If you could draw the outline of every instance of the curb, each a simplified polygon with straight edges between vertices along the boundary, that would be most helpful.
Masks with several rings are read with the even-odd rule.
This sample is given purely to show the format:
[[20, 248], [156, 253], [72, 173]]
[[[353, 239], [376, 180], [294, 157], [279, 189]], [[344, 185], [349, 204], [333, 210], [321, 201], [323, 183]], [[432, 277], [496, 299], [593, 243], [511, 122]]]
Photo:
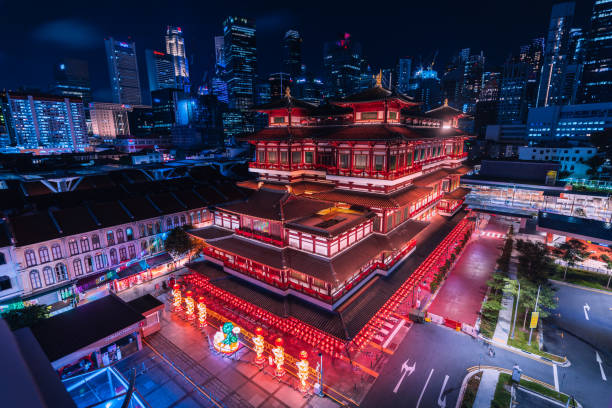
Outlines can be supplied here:
[[556, 365], [565, 368], [571, 366], [571, 362], [566, 358], [568, 357], [563, 357], [565, 360], [564, 362], [558, 362], [543, 356], [533, 353], [505, 344], [496, 341], [483, 336], [480, 333], [477, 337], [488, 343], [506, 350], [525, 355], [525, 356], [533, 359], [540, 360], [545, 363], [551, 365]]
[[612, 291], [608, 291], [600, 289], [587, 287], [575, 284], [557, 280], [553, 279], [548, 280], [557, 284], [563, 285], [574, 288], [593, 292], [612, 296]]
[[460, 408], [461, 405], [463, 401], [466, 388], [467, 388], [467, 384], [471, 378], [475, 375], [480, 372], [484, 372], [484, 368], [483, 370], [478, 370], [470, 372], [467, 373], [462, 382], [457, 401], [455, 408]]

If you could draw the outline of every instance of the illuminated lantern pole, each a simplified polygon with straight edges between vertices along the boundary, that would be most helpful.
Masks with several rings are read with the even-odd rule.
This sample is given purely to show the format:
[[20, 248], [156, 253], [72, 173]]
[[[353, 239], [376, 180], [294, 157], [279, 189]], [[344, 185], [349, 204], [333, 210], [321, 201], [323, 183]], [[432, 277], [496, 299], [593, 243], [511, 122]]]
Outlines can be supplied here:
[[207, 326], [206, 318], [207, 316], [207, 312], [205, 303], [203, 297], [199, 297], [197, 309], [198, 309], [198, 316], [199, 328], [203, 328]]
[[308, 354], [306, 351], [302, 350], [299, 355], [300, 359], [296, 364], [298, 371], [297, 375], [300, 381], [299, 391], [305, 393], [309, 390], [306, 382], [308, 378], [309, 372], [309, 364], [307, 360]]
[[283, 367], [284, 361], [284, 354], [283, 341], [280, 337], [275, 340], [275, 348], [271, 349], [274, 356], [274, 363], [276, 366], [275, 375], [280, 378], [286, 373]]
[[191, 291], [187, 291], [185, 295], [186, 296], [185, 300], [186, 314], [188, 320], [191, 320], [195, 318], [195, 303], [193, 297], [193, 292]]
[[254, 349], [256, 354], [255, 363], [257, 365], [263, 365], [265, 362], [265, 358], [263, 357], [264, 347], [263, 329], [260, 327], [255, 328], [255, 334], [257, 334], [253, 337]]
[[172, 291], [173, 297], [173, 303], [174, 311], [180, 311], [182, 308], [182, 298], [181, 294], [180, 285], [179, 284], [175, 284], [173, 288], [173, 293]]

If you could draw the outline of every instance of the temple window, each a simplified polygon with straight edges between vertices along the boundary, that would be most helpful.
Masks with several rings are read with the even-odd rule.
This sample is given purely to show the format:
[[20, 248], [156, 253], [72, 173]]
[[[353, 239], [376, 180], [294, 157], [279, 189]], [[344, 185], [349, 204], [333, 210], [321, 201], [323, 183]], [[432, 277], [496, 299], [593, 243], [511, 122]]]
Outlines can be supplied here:
[[296, 164], [301, 163], [302, 159], [301, 155], [301, 151], [293, 151], [291, 155], [291, 157], [292, 163]]
[[412, 165], [413, 155], [413, 153], [412, 152], [408, 152], [407, 155], [406, 165], [407, 167]]
[[305, 163], [310, 164], [314, 163], [313, 162], [313, 152], [305, 152]]
[[378, 119], [378, 112], [362, 112], [361, 115], [361, 119], [364, 120], [374, 120]]
[[265, 151], [263, 150], [259, 150], [257, 153], [258, 156], [257, 161], [261, 163], [265, 162]]
[[354, 157], [355, 162], [354, 164], [354, 168], [362, 170], [366, 168], [368, 156], [364, 154], [356, 154]]
[[384, 156], [380, 155], [375, 155], [374, 158], [374, 166], [376, 171], [382, 171], [384, 168]]
[[348, 169], [349, 167], [349, 154], [340, 154], [340, 168], [344, 169]]
[[280, 154], [280, 163], [283, 164], [287, 164], [288, 162], [288, 152], [286, 151], [281, 151]]
[[285, 117], [283, 116], [276, 116], [272, 118], [274, 124], [281, 124], [286, 122]]
[[389, 113], [389, 119], [396, 120], [397, 120], [397, 112], [393, 111], [392, 111], [390, 112]]
[[268, 151], [268, 162], [272, 163], [276, 163], [277, 161], [277, 152], [275, 151]]
[[253, 229], [258, 232], [266, 234], [270, 234], [270, 223], [267, 221], [257, 220], [253, 220]]
[[389, 162], [388, 169], [389, 171], [393, 171], [396, 170], [397, 161], [397, 157], [396, 155], [393, 155], [389, 156]]

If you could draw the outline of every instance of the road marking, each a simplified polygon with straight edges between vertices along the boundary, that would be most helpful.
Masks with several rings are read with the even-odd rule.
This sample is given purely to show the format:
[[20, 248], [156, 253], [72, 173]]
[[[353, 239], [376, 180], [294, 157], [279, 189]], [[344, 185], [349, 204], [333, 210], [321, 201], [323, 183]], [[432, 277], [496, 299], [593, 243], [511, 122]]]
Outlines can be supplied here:
[[388, 338], [382, 346], [383, 348], [387, 348], [388, 345], [394, 337], [399, 331], [403, 326], [405, 322], [406, 321], [402, 320], [400, 322], [395, 329]]
[[590, 307], [589, 305], [585, 303], [585, 305], [583, 307], [584, 312], [586, 320], [590, 320], [589, 319], [588, 311], [590, 311]]
[[442, 397], [445, 388], [449, 377], [448, 375], [445, 375], [445, 378], [437, 401], [440, 408], [445, 408], [446, 406], [446, 396]]
[[603, 362], [600, 356], [596, 350], [596, 361], [599, 365], [601, 374], [603, 381], [607, 381], [607, 379], [605, 373], [603, 369], [602, 362]]
[[408, 366], [408, 361], [410, 360], [406, 360], [402, 365], [401, 369], [402, 373], [402, 374], [398, 382], [393, 391], [396, 394], [398, 390], [407, 373], [409, 377], [415, 370], [416, 365], [416, 361], [412, 366]]
[[555, 364], [554, 363], [553, 367], [554, 383], [555, 391], [559, 392], [559, 383], [558, 378], [557, 365]]
[[422, 398], [429, 382], [434, 371], [434, 369], [431, 369], [431, 370], [424, 386], [420, 394], [419, 398], [417, 402], [416, 408], [418, 408], [420, 404]]

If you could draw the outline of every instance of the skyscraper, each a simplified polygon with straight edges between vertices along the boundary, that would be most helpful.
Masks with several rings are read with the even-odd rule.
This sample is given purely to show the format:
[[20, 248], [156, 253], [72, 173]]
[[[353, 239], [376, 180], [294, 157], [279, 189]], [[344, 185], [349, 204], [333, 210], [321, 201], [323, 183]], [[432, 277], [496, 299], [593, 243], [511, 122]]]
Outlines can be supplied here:
[[8, 93], [6, 97], [10, 114], [10, 123], [13, 129], [17, 145], [27, 148], [56, 148], [78, 150], [83, 150], [87, 145], [87, 130], [85, 119], [84, 107], [81, 99], [67, 98], [50, 95], [38, 95], [19, 93]]
[[400, 58], [397, 67], [397, 87], [400, 92], [404, 93], [408, 92], [410, 84], [411, 73], [412, 65], [412, 58]]
[[500, 90], [498, 113], [498, 123], [502, 124], [523, 123], [526, 119], [529, 106], [529, 102], [527, 96], [529, 79], [533, 73], [531, 64], [513, 59], [509, 59], [504, 66]]
[[591, 17], [591, 26], [586, 41], [584, 54], [585, 56], [582, 79], [582, 86], [580, 98], [580, 102], [587, 103], [608, 102], [612, 101], [612, 1], [606, 0], [597, 0], [594, 5]]
[[569, 103], [570, 95], [566, 94], [565, 77], [569, 63], [570, 47], [570, 33], [574, 16], [575, 2], [565, 2], [553, 5], [548, 30], [544, 59], [537, 100], [537, 106], [543, 106], [565, 104]]
[[230, 107], [244, 111], [250, 108], [253, 104], [254, 85], [256, 72], [256, 49], [255, 24], [253, 20], [241, 17], [231, 16], [226, 18], [223, 24], [224, 40], [224, 77], [227, 87]]
[[152, 92], [160, 89], [169, 88], [178, 88], [177, 79], [175, 75], [175, 60], [173, 56], [159, 51], [151, 50], [145, 50], [145, 55], [149, 85], [149, 90]]
[[326, 74], [326, 83], [328, 86], [328, 95], [337, 98], [341, 98], [356, 92], [359, 87], [362, 68], [361, 47], [360, 43], [353, 41], [349, 33], [345, 33], [341, 39], [335, 42], [327, 42], [324, 46], [324, 66]]
[[113, 102], [131, 105], [140, 105], [142, 101], [135, 43], [132, 41], [117, 41], [110, 36], [105, 42], [112, 93], [113, 97]]
[[54, 90], [56, 94], [63, 96], [81, 98], [86, 105], [92, 100], [88, 64], [86, 61], [82, 60], [66, 58], [55, 64], [54, 75], [55, 83]]
[[[485, 58], [482, 51], [480, 54], [470, 55], [467, 58], [463, 59], [464, 66], [463, 75], [463, 82], [461, 91], [461, 95], [463, 102], [463, 112], [473, 113], [475, 109], [475, 105], [480, 94], [482, 83], [482, 78], [484, 71]], [[466, 57], [465, 56], [462, 50], [462, 58]]]
[[287, 86], [291, 88], [292, 84], [292, 80], [288, 73], [281, 73], [274, 73], [270, 74], [268, 78], [269, 90], [269, 95], [271, 100], [281, 99], [285, 94]]
[[284, 40], [284, 56], [283, 60], [285, 72], [289, 74], [292, 79], [296, 79], [302, 72], [302, 38], [297, 30], [290, 30], [285, 33]]
[[183, 33], [181, 27], [168, 26], [167, 29], [165, 38], [166, 42], [166, 53], [172, 56], [174, 60], [174, 73], [176, 78], [176, 82], [178, 86], [188, 91], [189, 81], [189, 71], [188, 62], [186, 56]]
[[215, 56], [215, 62], [217, 66], [223, 67], [225, 66], [224, 59], [224, 36], [215, 36], [214, 38]]

